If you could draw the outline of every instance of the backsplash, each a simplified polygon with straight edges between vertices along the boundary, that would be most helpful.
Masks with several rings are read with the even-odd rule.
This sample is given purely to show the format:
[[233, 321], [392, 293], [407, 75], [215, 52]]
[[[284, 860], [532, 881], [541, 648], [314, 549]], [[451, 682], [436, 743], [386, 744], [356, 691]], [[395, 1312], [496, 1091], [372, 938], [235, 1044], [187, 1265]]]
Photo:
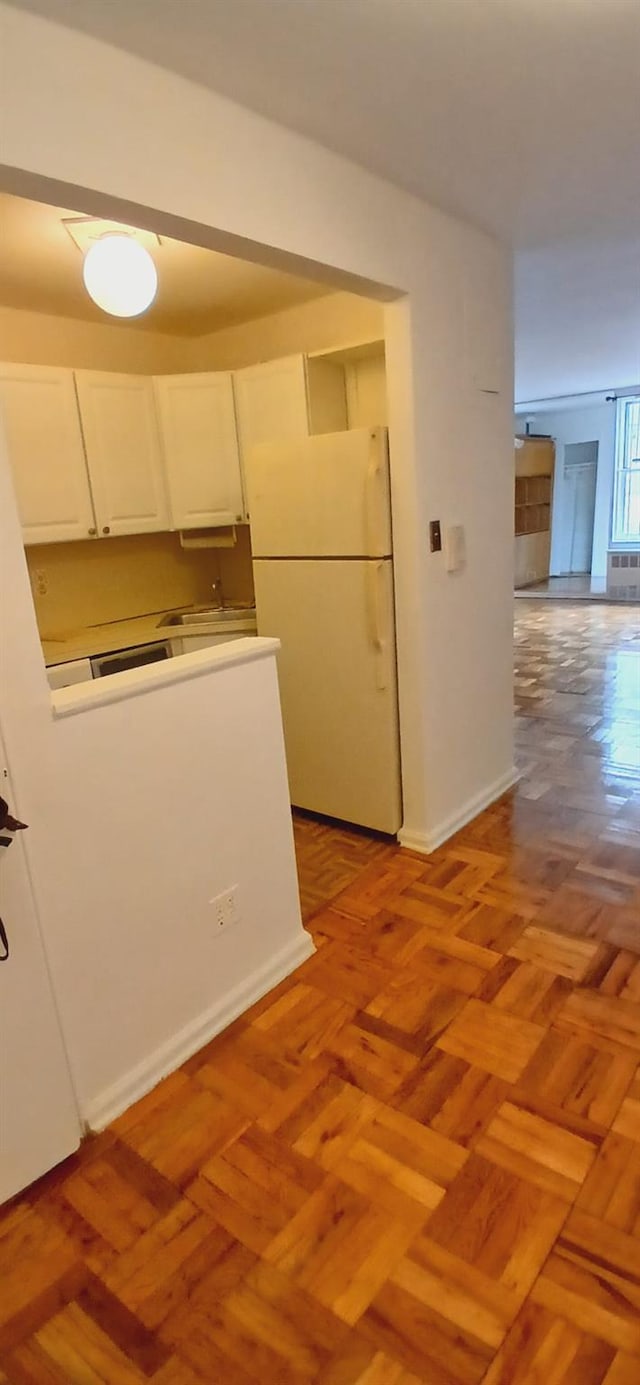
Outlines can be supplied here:
[[37, 620], [41, 636], [47, 638], [101, 624], [176, 607], [205, 603], [211, 600], [213, 580], [221, 579], [225, 601], [251, 601], [253, 592], [250, 542], [247, 527], [238, 528], [236, 548], [226, 550], [207, 549], [183, 550], [178, 534], [170, 533], [117, 537], [107, 540], [81, 541], [29, 546], [26, 553]]
[[243, 525], [236, 528], [236, 545], [232, 548], [221, 549], [216, 553], [224, 600], [229, 604], [238, 603], [254, 603], [254, 593], [251, 544], [249, 526]]

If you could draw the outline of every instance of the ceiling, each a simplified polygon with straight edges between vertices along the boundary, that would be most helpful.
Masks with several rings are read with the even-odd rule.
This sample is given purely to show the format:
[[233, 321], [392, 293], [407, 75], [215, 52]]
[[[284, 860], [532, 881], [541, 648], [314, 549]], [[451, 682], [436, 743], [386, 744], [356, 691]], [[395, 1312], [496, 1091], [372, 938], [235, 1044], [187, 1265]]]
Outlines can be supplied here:
[[519, 252], [516, 262], [515, 287], [515, 400], [520, 402], [640, 385], [640, 226], [633, 236], [603, 239], [588, 236]]
[[637, 0], [12, 0], [21, 6], [89, 33], [211, 87], [347, 156], [415, 193], [526, 246], [584, 233], [623, 234], [640, 213], [640, 5]]
[[[126, 326], [193, 337], [242, 321], [247, 321], [326, 294], [326, 288], [297, 277], [164, 237], [157, 246], [151, 246], [159, 277], [158, 295], [150, 310], [139, 319], [127, 321]], [[82, 282], [82, 256], [62, 221], [79, 213], [0, 193], [0, 304], [96, 322], [112, 321], [89, 299]]]

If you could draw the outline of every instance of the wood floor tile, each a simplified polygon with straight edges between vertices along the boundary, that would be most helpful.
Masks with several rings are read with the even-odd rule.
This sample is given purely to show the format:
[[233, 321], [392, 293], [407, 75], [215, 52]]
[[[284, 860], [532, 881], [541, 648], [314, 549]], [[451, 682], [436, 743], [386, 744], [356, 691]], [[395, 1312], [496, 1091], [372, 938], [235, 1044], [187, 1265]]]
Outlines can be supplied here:
[[180, 1091], [155, 1112], [153, 1121], [143, 1121], [124, 1131], [121, 1138], [158, 1172], [180, 1186], [189, 1181], [203, 1160], [235, 1139], [248, 1124], [246, 1117], [229, 1105], [208, 1092], [192, 1087], [186, 1092]]
[[539, 1025], [518, 1018], [485, 1003], [470, 999], [437, 1042], [437, 1046], [448, 1053], [466, 1060], [507, 1081], [514, 1082], [519, 1078], [544, 1037], [545, 1030]]
[[429, 1238], [427, 1232], [415, 1241], [409, 1252], [392, 1273], [389, 1280], [436, 1313], [453, 1327], [468, 1333], [487, 1347], [498, 1348], [520, 1307], [519, 1295], [499, 1281], [484, 1274], [475, 1266], [456, 1256]]
[[418, 1063], [417, 1057], [376, 1034], [368, 1031], [354, 1023], [345, 1026], [327, 1047], [333, 1056], [335, 1068], [343, 1079], [373, 1096], [384, 1100], [389, 1098]]
[[640, 1144], [612, 1131], [604, 1141], [578, 1198], [577, 1205], [583, 1211], [632, 1236], [640, 1237]]
[[640, 1006], [633, 1001], [603, 995], [598, 992], [576, 989], [566, 1001], [556, 1020], [558, 1026], [570, 1032], [582, 1035], [597, 1047], [609, 1047], [613, 1052], [630, 1051], [640, 1055]]
[[462, 1329], [398, 1284], [389, 1279], [361, 1319], [359, 1329], [375, 1346], [398, 1362], [427, 1385], [479, 1385], [495, 1352], [467, 1330]]
[[[420, 1385], [419, 1377], [407, 1371], [397, 1362], [392, 1361], [390, 1357], [381, 1352], [376, 1352], [374, 1357], [364, 1371], [351, 1381], [345, 1381], [343, 1385]], [[329, 1385], [328, 1377], [323, 1377], [318, 1385]], [[340, 1385], [336, 1377], [335, 1385]]]
[[36, 1341], [45, 1359], [51, 1362], [59, 1371], [63, 1380], [96, 1382], [116, 1380], [123, 1385], [141, 1385], [148, 1380], [148, 1372], [135, 1362], [131, 1354], [131, 1341], [125, 1350], [77, 1303], [72, 1303], [40, 1328], [36, 1335]]
[[337, 998], [356, 1008], [363, 1008], [388, 985], [388, 968], [381, 962], [364, 957], [362, 953], [337, 942], [329, 942], [300, 969], [299, 975], [315, 987], [333, 998]]
[[639, 1067], [632, 1083], [621, 1105], [613, 1125], [615, 1131], [640, 1143], [640, 1067]]
[[405, 969], [366, 1006], [366, 1015], [384, 1020], [385, 1024], [406, 1034], [419, 1036], [421, 1043], [414, 1049], [419, 1055], [428, 1045], [429, 1041], [445, 1030], [451, 1021], [465, 1005], [467, 997], [466, 992], [425, 980], [424, 984], [417, 985], [415, 973]]
[[[543, 1026], [551, 1023], [562, 1007], [572, 988], [565, 976], [552, 974], [529, 962], [522, 962], [509, 970], [503, 983], [497, 985], [502, 979], [499, 966], [488, 977], [489, 985], [480, 991], [477, 998], [487, 1000], [491, 998], [496, 1007], [522, 1019], [526, 1019]], [[505, 970], [511, 962], [511, 958], [504, 958]]]
[[632, 1357], [622, 1352], [618, 1352], [604, 1380], [604, 1385], [636, 1385], [638, 1372], [638, 1357]]
[[580, 1330], [572, 1323], [529, 1301], [525, 1306], [488, 1371], [482, 1385], [588, 1385], [602, 1385], [610, 1380], [609, 1372], [616, 1360], [615, 1350], [606, 1343]]
[[259, 1253], [266, 1249], [278, 1231], [285, 1227], [322, 1180], [321, 1172], [315, 1165], [269, 1133], [254, 1126], [222, 1154], [206, 1162], [199, 1176], [188, 1188], [188, 1197], [207, 1213], [207, 1217], [212, 1219], [251, 1250]]
[[25, 1216], [14, 1218], [0, 1238], [0, 1276], [3, 1288], [0, 1297], [0, 1352], [4, 1351], [31, 1334], [62, 1304], [73, 1298], [86, 1282], [87, 1274], [72, 1243], [54, 1222], [36, 1212], [27, 1211]]
[[556, 1195], [547, 1193], [473, 1152], [429, 1220], [427, 1231], [430, 1238], [490, 1277], [497, 1279], [523, 1299], [535, 1280], [566, 1218], [568, 1204]]
[[463, 1146], [472, 1146], [510, 1089], [510, 1084], [465, 1061], [434, 1048], [392, 1096], [390, 1100], [393, 1106]]
[[255, 1028], [265, 1032], [288, 1053], [300, 1058], [313, 1058], [324, 1050], [332, 1037], [341, 1031], [353, 1013], [353, 1008], [341, 1000], [331, 998], [310, 986], [298, 983], [271, 1005], [266, 1007], [255, 1021]]
[[335, 897], [336, 907], [343, 913], [365, 921], [376, 918], [382, 910], [389, 908], [395, 899], [415, 881], [419, 880], [427, 868], [425, 857], [417, 857], [408, 852], [400, 854], [387, 849], [384, 855], [358, 874], [351, 883]]
[[313, 1381], [345, 1342], [347, 1332], [346, 1325], [314, 1298], [269, 1264], [258, 1262], [240, 1285], [220, 1301], [190, 1309], [171, 1329], [179, 1351], [201, 1368], [212, 1372], [205, 1377], [213, 1381], [241, 1380], [244, 1374], [253, 1381], [276, 1381], [289, 1385]]
[[476, 1151], [494, 1163], [533, 1184], [570, 1202], [574, 1200], [586, 1178], [596, 1154], [596, 1149], [592, 1142], [535, 1112], [507, 1101], [500, 1108], [475, 1145]]
[[0, 1385], [454, 1385], [635, 1385], [640, 1378], [640, 636], [636, 609], [518, 601], [516, 624], [516, 742], [520, 783], [426, 859], [366, 832], [296, 814], [294, 824], [303, 910], [316, 944], [315, 955], [103, 1132], [0, 1212]]
[[466, 1160], [466, 1152], [458, 1145], [399, 1112], [382, 1107], [374, 1118], [363, 1127], [341, 1158], [338, 1167], [341, 1180], [416, 1230], [443, 1198], [445, 1191]]
[[532, 1290], [533, 1301], [560, 1314], [582, 1331], [592, 1333], [616, 1349], [640, 1356], [640, 1242], [579, 1209], [571, 1214], [543, 1271]]
[[517, 940], [509, 949], [509, 955], [528, 961], [533, 962], [555, 974], [580, 983], [598, 951], [598, 943], [556, 933], [529, 924], [522, 932]]
[[613, 1051], [596, 1047], [578, 1035], [568, 1034], [552, 1026], [524, 1071], [519, 1085], [525, 1093], [544, 1095], [548, 1101], [604, 1127], [609, 1127], [620, 1110], [623, 1098], [629, 1089], [636, 1066], [636, 1054], [619, 1048]]
[[330, 1175], [323, 1186], [309, 1198], [300, 1211], [274, 1239], [265, 1252], [266, 1259], [346, 1322], [353, 1324], [358, 1320], [416, 1234], [416, 1229], [372, 1205], [369, 1200]]

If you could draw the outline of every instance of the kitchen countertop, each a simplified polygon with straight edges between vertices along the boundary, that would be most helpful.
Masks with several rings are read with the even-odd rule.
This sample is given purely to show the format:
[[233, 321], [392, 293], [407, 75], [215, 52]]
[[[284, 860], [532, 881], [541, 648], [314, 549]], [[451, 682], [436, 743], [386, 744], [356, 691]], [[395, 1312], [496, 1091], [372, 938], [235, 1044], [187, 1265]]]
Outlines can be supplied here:
[[143, 644], [179, 639], [183, 640], [217, 634], [244, 635], [256, 632], [255, 608], [238, 612], [238, 619], [221, 621], [209, 620], [184, 626], [159, 624], [167, 617], [178, 612], [162, 611], [74, 631], [41, 637], [46, 666], [98, 655]]

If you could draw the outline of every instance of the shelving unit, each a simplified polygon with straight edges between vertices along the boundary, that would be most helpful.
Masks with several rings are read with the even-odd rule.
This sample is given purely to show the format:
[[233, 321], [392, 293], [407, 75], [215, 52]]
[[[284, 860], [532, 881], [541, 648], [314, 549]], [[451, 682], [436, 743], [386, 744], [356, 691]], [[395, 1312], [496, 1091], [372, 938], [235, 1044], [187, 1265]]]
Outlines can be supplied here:
[[519, 588], [544, 579], [549, 576], [551, 533], [551, 517], [555, 446], [551, 437], [520, 435], [516, 442], [514, 462], [515, 475], [514, 576], [515, 587]]
[[551, 497], [552, 479], [550, 475], [522, 475], [515, 478], [515, 537], [537, 533], [546, 533], [550, 531]]

